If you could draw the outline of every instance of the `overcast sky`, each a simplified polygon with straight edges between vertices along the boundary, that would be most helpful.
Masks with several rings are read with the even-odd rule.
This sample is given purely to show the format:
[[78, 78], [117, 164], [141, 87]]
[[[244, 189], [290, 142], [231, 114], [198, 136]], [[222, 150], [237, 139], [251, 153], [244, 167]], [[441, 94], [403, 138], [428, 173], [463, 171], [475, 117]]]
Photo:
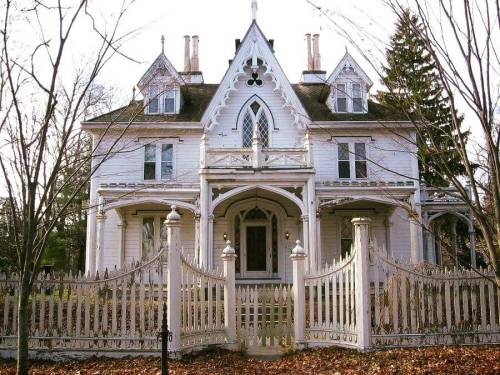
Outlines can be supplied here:
[[[177, 70], [183, 71], [183, 35], [200, 35], [200, 67], [207, 83], [219, 83], [228, 65], [228, 60], [234, 56], [234, 39], [243, 37], [251, 23], [251, 0], [184, 0], [180, 1], [162, 0], [138, 0], [131, 8], [123, 28], [146, 27], [124, 46], [124, 52], [142, 63], [135, 63], [118, 57], [109, 64], [103, 75], [108, 85], [112, 85], [122, 92], [122, 101], [130, 94], [133, 86], [161, 51], [160, 37], [165, 34], [165, 53]], [[258, 0], [257, 21], [267, 38], [275, 40], [275, 53], [290, 82], [298, 82], [306, 63], [305, 33], [320, 33], [320, 50], [322, 57], [322, 67], [329, 74], [335, 67], [345, 52], [346, 41], [332, 29], [332, 23], [328, 20], [304, 0]], [[394, 30], [390, 12], [382, 6], [380, 0], [345, 0], [341, 1], [319, 0], [315, 2], [331, 9], [359, 20], [367, 27], [373, 27], [373, 32], [383, 35]], [[353, 47], [350, 51], [375, 82], [379, 80], [377, 76], [356, 52]], [[108, 0], [105, 6], [110, 9], [118, 7], [122, 0]], [[88, 39], [82, 34], [80, 43], [85, 44]], [[377, 24], [377, 20], [384, 20], [383, 25]], [[104, 2], [99, 1], [94, 4], [101, 6]]]

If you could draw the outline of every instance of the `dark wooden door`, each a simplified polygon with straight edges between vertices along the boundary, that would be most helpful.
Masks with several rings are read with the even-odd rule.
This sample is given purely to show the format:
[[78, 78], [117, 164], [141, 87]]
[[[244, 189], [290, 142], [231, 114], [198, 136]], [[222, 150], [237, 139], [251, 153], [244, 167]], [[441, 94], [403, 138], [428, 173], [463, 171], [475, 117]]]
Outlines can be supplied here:
[[266, 263], [267, 259], [266, 242], [266, 226], [248, 226], [246, 233], [246, 254], [247, 264], [246, 271], [267, 271]]

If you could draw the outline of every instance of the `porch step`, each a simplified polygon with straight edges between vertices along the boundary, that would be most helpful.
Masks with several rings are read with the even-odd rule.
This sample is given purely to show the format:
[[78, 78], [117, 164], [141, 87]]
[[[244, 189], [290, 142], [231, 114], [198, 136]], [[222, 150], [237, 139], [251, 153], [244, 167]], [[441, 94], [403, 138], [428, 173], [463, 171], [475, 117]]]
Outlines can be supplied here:
[[284, 353], [282, 347], [270, 346], [252, 346], [247, 349], [245, 356], [260, 360], [274, 360], [278, 359], [282, 357]]

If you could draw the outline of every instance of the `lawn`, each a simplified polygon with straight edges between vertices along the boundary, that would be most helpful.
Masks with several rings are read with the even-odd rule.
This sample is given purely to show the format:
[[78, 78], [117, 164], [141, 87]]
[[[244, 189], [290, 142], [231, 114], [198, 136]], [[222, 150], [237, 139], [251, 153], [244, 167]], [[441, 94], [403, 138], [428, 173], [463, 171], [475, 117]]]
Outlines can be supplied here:
[[[359, 353], [354, 350], [335, 348], [306, 350], [274, 360], [259, 360], [246, 357], [240, 354], [223, 351], [208, 352], [194, 356], [185, 357], [182, 361], [172, 361], [169, 374], [222, 374], [226, 375], [249, 374], [253, 375], [266, 374], [396, 374], [500, 374], [500, 346], [481, 346], [479, 347], [435, 347], [412, 349], [397, 349], [365, 353]], [[112, 359], [95, 358], [82, 361], [71, 361], [60, 363], [39, 361], [33, 363], [31, 374], [159, 374], [160, 361], [156, 358], [140, 358]], [[15, 374], [15, 362], [0, 360], [0, 374]]]

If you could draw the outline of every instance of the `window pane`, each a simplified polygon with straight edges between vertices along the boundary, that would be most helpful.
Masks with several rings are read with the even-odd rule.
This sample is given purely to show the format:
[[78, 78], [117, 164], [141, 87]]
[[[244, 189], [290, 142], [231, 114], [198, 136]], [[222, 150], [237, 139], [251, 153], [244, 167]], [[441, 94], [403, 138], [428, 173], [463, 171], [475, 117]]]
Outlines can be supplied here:
[[167, 113], [175, 113], [175, 99], [173, 98], [165, 98], [164, 103], [164, 112]]
[[346, 143], [339, 143], [338, 146], [338, 159], [341, 160], [349, 160], [349, 145]]
[[155, 162], [145, 162], [144, 165], [144, 180], [153, 180], [156, 178], [155, 173]]
[[344, 216], [343, 218], [342, 216], [341, 229], [341, 238], [345, 239], [347, 238], [352, 239], [352, 221], [351, 223], [352, 218], [349, 216]]
[[362, 99], [360, 98], [353, 98], [353, 112], [363, 112], [363, 108]]
[[143, 218], [142, 235], [142, 259], [147, 259], [152, 252], [154, 247], [154, 218]]
[[171, 162], [162, 162], [161, 165], [161, 179], [171, 179], [173, 170]]
[[359, 84], [352, 84], [352, 97], [355, 98], [361, 98], [361, 85]]
[[144, 160], [147, 161], [155, 161], [156, 159], [156, 149], [155, 145], [148, 144], [146, 145], [145, 146], [145, 156]]
[[149, 93], [149, 95], [148, 100], [149, 98], [148, 107], [148, 113], [158, 113], [159, 109], [158, 89], [153, 87], [154, 88], [150, 88]]
[[347, 99], [345, 98], [337, 98], [337, 112], [347, 112]]
[[261, 112], [261, 113], [258, 120], [258, 127], [259, 133], [263, 147], [269, 147], [269, 126], [267, 118], [264, 112]]
[[350, 254], [351, 250], [352, 243], [352, 239], [341, 239], [341, 257], [344, 258]]
[[337, 84], [336, 87], [336, 97], [339, 98], [346, 98], [346, 85], [344, 84]]
[[339, 178], [350, 178], [350, 168], [349, 161], [339, 161]]
[[366, 160], [366, 148], [364, 143], [355, 143], [355, 159], [358, 160]]
[[356, 161], [355, 164], [355, 168], [356, 178], [367, 178], [367, 166], [366, 161]]
[[247, 148], [247, 147], [251, 147], [252, 143], [253, 123], [251, 115], [247, 112], [245, 115], [242, 126], [242, 147]]
[[172, 162], [173, 158], [173, 145], [171, 144], [163, 144], [162, 146], [161, 161], [164, 162], [169, 161], [167, 162]]

